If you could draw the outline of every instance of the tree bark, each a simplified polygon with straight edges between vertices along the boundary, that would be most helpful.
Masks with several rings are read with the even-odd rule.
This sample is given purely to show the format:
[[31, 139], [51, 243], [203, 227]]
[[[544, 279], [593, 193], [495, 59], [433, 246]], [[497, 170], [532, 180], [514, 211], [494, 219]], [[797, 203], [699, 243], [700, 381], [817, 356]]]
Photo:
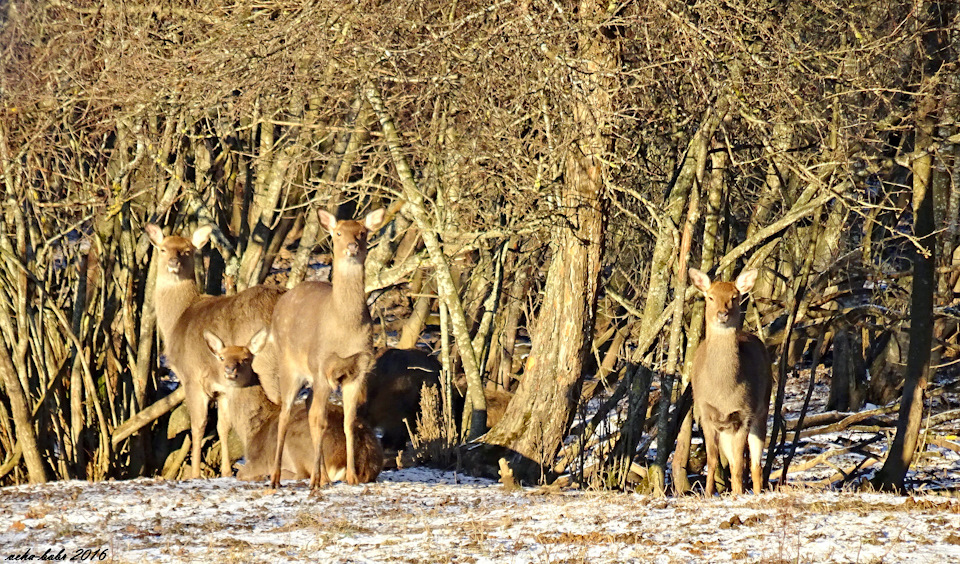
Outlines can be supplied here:
[[[712, 165], [707, 187], [700, 269], [705, 272], [712, 267], [718, 246], [722, 246], [719, 227], [722, 208], [725, 204], [726, 186], [724, 177], [728, 162], [728, 154], [725, 146], [715, 140], [711, 157]], [[690, 409], [684, 416], [679, 428], [672, 466], [672, 474], [674, 491], [679, 494], [687, 492], [691, 488], [687, 474], [692, 435], [693, 413]], [[687, 332], [685, 359], [682, 372], [684, 389], [689, 383], [689, 373], [693, 358], [693, 354], [701, 339], [703, 328], [704, 304], [703, 300], [696, 300], [691, 307], [690, 322]]]

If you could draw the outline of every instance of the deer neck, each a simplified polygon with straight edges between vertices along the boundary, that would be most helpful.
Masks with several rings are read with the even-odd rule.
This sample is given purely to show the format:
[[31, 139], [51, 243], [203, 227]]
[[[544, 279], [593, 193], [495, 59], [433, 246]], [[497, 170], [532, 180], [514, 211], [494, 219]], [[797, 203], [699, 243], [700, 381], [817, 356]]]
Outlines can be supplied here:
[[705, 346], [709, 352], [710, 364], [713, 369], [718, 372], [737, 371], [739, 364], [739, 340], [738, 336], [740, 332], [736, 327], [718, 327], [707, 324], [705, 338], [701, 346]]
[[163, 280], [158, 277], [155, 289], [154, 302], [158, 327], [163, 338], [167, 339], [176, 324], [186, 310], [200, 298], [200, 294], [194, 281], [178, 279], [174, 281]]
[[366, 295], [364, 289], [364, 268], [362, 263], [357, 264], [353, 261], [342, 260], [335, 262], [331, 278], [332, 290], [332, 295], [335, 307], [343, 314], [347, 314], [349, 318], [369, 319], [369, 314], [366, 302]]
[[705, 333], [705, 340], [712, 349], [722, 354], [728, 351], [735, 353], [738, 349], [738, 345], [740, 330], [735, 327], [719, 327], [711, 325], [707, 325]]

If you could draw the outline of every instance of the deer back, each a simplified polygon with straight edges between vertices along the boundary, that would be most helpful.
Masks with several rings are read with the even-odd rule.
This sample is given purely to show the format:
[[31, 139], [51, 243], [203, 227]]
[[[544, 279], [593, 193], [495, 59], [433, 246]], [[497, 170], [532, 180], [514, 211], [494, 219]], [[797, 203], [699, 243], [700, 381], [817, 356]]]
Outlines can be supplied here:
[[[285, 442], [282, 463], [282, 472], [286, 479], [301, 479], [310, 477], [315, 456], [314, 446], [308, 423], [307, 405], [298, 402], [292, 407], [290, 428]], [[263, 425], [259, 425], [244, 443], [245, 463], [238, 475], [240, 479], [259, 479], [269, 475], [272, 470], [274, 451], [277, 440], [279, 407], [270, 402], [272, 416]], [[346, 438], [343, 429], [343, 411], [341, 406], [329, 404], [326, 411], [328, 430], [323, 437], [324, 460], [331, 480], [342, 479], [346, 468]], [[358, 442], [356, 469], [360, 482], [373, 482], [383, 469], [383, 450], [374, 432], [365, 422], [358, 418], [353, 426]]]
[[368, 385], [367, 402], [362, 412], [373, 427], [381, 428], [384, 446], [398, 450], [404, 447], [409, 437], [407, 422], [415, 431], [421, 404], [421, 390], [424, 385], [440, 387], [440, 364], [435, 358], [424, 352], [417, 349], [401, 349], [385, 348], [379, 352], [369, 378]]

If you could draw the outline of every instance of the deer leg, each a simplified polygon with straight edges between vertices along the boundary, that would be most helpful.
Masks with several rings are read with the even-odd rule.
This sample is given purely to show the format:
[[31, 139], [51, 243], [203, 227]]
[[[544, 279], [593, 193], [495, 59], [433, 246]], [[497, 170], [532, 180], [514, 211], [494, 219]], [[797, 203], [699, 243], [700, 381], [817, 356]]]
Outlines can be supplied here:
[[315, 457], [313, 471], [311, 476], [310, 489], [316, 489], [326, 485], [330, 482], [323, 454], [323, 442], [324, 436], [327, 431], [327, 417], [326, 412], [331, 389], [325, 378], [321, 378], [314, 385], [312, 399], [309, 411], [309, 418], [310, 430], [315, 450]]
[[232, 477], [232, 462], [229, 447], [229, 432], [231, 427], [229, 413], [229, 407], [228, 400], [225, 394], [220, 394], [217, 400], [218, 408], [217, 430], [221, 448], [221, 477]]
[[277, 436], [277, 441], [273, 467], [270, 484], [272, 488], [278, 488], [280, 485], [284, 446], [292, 405], [296, 399], [299, 390], [295, 383], [290, 390], [281, 390], [281, 406], [280, 413], [278, 417]]
[[748, 438], [752, 480], [754, 492], [758, 494], [761, 493], [763, 485], [761, 463], [765, 437], [765, 429], [752, 428]]
[[346, 441], [346, 480], [348, 484], [355, 485], [359, 483], [356, 468], [356, 439], [354, 431], [358, 405], [362, 400], [364, 395], [365, 382], [362, 375], [343, 385], [343, 400], [344, 418], [343, 422]]
[[715, 492], [715, 478], [719, 456], [718, 449], [717, 431], [712, 424], [705, 421], [701, 421], [701, 427], [703, 432], [705, 445], [707, 456], [707, 470], [705, 492], [707, 496], [712, 496]]
[[735, 494], [744, 494], [743, 483], [744, 455], [747, 439], [747, 427], [743, 426], [734, 432], [727, 432], [720, 436], [722, 442], [726, 436], [729, 443], [729, 451], [727, 455], [728, 461], [730, 468], [732, 491]]
[[191, 423], [191, 433], [192, 439], [191, 452], [192, 464], [190, 476], [193, 480], [200, 478], [201, 453], [201, 448], [207, 420], [208, 399], [202, 389], [195, 389], [191, 386], [187, 391], [187, 405]]

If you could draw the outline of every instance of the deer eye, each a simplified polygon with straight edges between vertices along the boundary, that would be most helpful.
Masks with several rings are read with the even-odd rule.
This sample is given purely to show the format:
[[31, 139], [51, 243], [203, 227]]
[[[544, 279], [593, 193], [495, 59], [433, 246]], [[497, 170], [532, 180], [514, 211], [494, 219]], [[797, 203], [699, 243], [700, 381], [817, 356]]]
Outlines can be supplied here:
[[342, 232], [341, 231], [337, 231], [335, 235], [339, 237], [342, 236]]

